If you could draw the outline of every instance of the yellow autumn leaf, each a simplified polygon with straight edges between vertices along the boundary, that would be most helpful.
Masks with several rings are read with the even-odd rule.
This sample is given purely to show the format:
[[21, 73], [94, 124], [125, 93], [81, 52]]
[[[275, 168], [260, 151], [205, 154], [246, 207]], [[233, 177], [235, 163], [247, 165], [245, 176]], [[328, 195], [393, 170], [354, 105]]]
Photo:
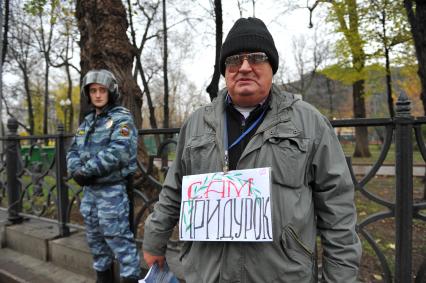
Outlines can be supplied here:
[[389, 248], [395, 250], [395, 244], [391, 243], [390, 243], [386, 246]]

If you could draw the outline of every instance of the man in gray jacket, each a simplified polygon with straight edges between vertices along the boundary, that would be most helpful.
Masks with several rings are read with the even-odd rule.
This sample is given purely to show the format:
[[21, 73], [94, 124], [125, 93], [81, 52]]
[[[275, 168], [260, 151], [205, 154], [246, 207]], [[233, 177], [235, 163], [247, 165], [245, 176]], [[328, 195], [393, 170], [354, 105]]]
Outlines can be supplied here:
[[168, 173], [154, 211], [146, 222], [143, 247], [145, 260], [150, 267], [155, 261], [162, 267], [165, 259], [166, 245], [180, 214], [182, 181], [183, 176], [224, 171], [267, 167], [271, 168], [271, 187], [270, 191], [273, 241], [269, 242], [197, 241], [186, 241], [180, 254], [186, 282], [315, 282], [315, 262], [316, 236], [320, 236], [323, 250], [322, 261], [322, 279], [326, 282], [356, 282], [361, 252], [360, 241], [355, 231], [356, 217], [354, 202], [354, 189], [342, 149], [328, 120], [310, 105], [279, 89], [272, 84], [272, 78], [278, 68], [278, 54], [272, 36], [262, 21], [255, 18], [241, 18], [233, 26], [223, 44], [220, 59], [220, 70], [226, 81], [226, 87], [212, 103], [195, 111], [184, 124], [180, 133], [176, 153], [176, 159]]

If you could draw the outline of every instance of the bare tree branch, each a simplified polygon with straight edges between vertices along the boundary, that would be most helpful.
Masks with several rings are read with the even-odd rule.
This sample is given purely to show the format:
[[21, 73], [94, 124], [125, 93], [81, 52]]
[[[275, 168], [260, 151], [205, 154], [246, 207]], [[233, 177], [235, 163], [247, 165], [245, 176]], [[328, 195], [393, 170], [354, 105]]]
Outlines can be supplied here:
[[18, 118], [11, 112], [8, 104], [5, 98], [3, 96], [2, 99], [5, 105], [7, 114], [11, 117], [15, 119], [18, 123], [28, 134], [32, 135], [31, 129], [25, 125], [25, 124], [21, 122], [22, 120]]

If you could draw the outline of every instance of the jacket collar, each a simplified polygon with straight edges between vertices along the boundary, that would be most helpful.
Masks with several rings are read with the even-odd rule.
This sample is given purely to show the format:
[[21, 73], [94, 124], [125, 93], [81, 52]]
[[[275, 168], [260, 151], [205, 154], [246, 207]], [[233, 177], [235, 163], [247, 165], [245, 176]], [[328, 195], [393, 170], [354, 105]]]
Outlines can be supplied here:
[[[288, 115], [286, 115], [287, 110], [299, 99], [294, 97], [294, 95], [285, 91], [278, 89], [280, 88], [273, 83], [271, 90], [271, 98], [270, 105], [271, 109], [267, 113], [264, 119], [257, 132], [263, 131], [268, 128], [284, 120], [289, 120]], [[225, 102], [227, 91], [226, 87], [219, 92], [217, 97], [205, 108], [206, 114], [204, 117], [206, 123], [210, 126], [216, 131], [222, 132], [223, 128], [225, 124], [224, 117], [225, 106], [226, 104]]]

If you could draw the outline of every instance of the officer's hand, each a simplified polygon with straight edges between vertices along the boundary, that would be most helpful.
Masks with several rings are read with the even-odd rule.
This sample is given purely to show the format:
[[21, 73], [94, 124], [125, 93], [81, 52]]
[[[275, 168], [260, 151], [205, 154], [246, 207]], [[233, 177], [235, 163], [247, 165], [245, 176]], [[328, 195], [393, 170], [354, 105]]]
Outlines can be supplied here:
[[84, 174], [81, 170], [77, 170], [72, 176], [73, 178], [76, 182], [78, 184], [81, 186], [88, 186], [94, 184], [94, 179], [92, 176], [88, 176]]
[[156, 256], [149, 253], [145, 251], [143, 251], [144, 259], [148, 266], [151, 267], [156, 261], [159, 266], [161, 270], [164, 266], [165, 258], [164, 256]]

